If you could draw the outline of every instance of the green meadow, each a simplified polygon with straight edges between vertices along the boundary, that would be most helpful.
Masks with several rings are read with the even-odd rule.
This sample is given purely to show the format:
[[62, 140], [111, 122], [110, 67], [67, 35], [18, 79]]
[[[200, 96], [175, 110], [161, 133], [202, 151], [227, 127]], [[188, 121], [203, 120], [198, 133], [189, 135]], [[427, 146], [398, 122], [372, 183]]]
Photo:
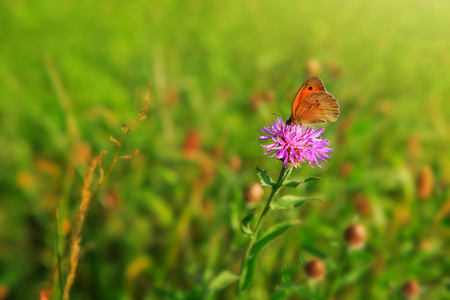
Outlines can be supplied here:
[[[450, 299], [450, 2], [444, 0], [380, 1], [365, 2], [354, 0], [330, 1], [214, 1], [19, 1], [1, 2], [0, 8], [0, 299], [61, 299], [73, 265], [74, 237], [84, 182], [92, 160], [105, 150], [102, 163], [94, 172], [90, 190], [94, 193], [113, 160], [115, 148], [126, 124], [132, 129], [117, 149], [120, 158], [85, 212], [70, 299], [409, 299], [407, 283], [415, 282], [419, 299]], [[271, 210], [261, 225], [263, 231], [280, 222], [298, 219], [302, 221], [268, 243], [259, 253], [252, 270], [253, 278], [245, 290], [240, 291], [238, 278], [250, 239], [241, 229], [241, 221], [249, 212], [260, 216], [271, 190], [262, 186], [263, 194], [250, 195], [248, 187], [259, 181], [255, 171], [257, 166], [276, 180], [283, 163], [264, 155], [261, 127], [267, 127], [279, 116], [288, 119], [294, 94], [311, 75], [318, 75], [341, 105], [338, 121], [317, 125], [334, 150], [322, 169], [305, 163], [292, 171], [291, 180], [319, 177], [294, 189], [283, 188], [279, 194], [320, 198], [290, 210]], [[368, 233], [363, 248], [350, 252], [343, 236], [347, 226], [355, 223], [363, 225]], [[307, 260], [320, 259], [327, 270], [321, 280], [310, 280], [304, 267]], [[133, 125], [144, 107], [148, 84], [149, 99], [147, 118]]]

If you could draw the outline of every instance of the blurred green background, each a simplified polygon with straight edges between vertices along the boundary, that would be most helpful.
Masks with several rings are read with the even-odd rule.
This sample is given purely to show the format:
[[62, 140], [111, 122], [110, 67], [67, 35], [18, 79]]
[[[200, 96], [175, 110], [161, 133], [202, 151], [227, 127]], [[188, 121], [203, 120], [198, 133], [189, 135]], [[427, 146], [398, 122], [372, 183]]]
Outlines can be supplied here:
[[[250, 299], [270, 299], [287, 273], [294, 284], [305, 280], [300, 254], [309, 259], [315, 255], [324, 259], [329, 272], [317, 286], [317, 294], [326, 295], [334, 281], [340, 283], [333, 299], [395, 299], [404, 281], [416, 279], [422, 289], [421, 299], [448, 299], [450, 260], [450, 139], [448, 133], [450, 129], [450, 2], [445, 0], [381, 1], [196, 1], [20, 1], [0, 2], [0, 166], [0, 299], [37, 299], [40, 290], [48, 288], [55, 264], [56, 208], [60, 209], [61, 232], [68, 234], [79, 204], [82, 183], [91, 157], [106, 148], [105, 167], [111, 161], [113, 146], [108, 136], [120, 137], [120, 124], [135, 120], [144, 100], [148, 82], [152, 82], [148, 119], [139, 124], [120, 149], [122, 155], [141, 150], [137, 157], [119, 162], [89, 214], [83, 231], [82, 252], [71, 296], [75, 299], [203, 299], [206, 285], [223, 269], [238, 273], [248, 240], [239, 230], [240, 219], [254, 206], [260, 212], [269, 190], [257, 205], [245, 199], [246, 186], [257, 180], [254, 169], [257, 165], [276, 178], [281, 163], [264, 156], [259, 140], [261, 126], [268, 126], [278, 114], [287, 119], [295, 92], [310, 75], [318, 74], [341, 105], [341, 115], [336, 123], [326, 124], [325, 136], [335, 150], [323, 169], [304, 166], [293, 171], [294, 180], [317, 175], [323, 179], [290, 192], [298, 195], [319, 196], [324, 202], [311, 202], [294, 211], [270, 212], [265, 226], [286, 219], [302, 218], [302, 224], [271, 244], [259, 257], [255, 277], [246, 295]], [[365, 224], [369, 237], [363, 255], [336, 274], [343, 245], [342, 232], [352, 221]], [[235, 299], [235, 283], [215, 294], [216, 299]]]

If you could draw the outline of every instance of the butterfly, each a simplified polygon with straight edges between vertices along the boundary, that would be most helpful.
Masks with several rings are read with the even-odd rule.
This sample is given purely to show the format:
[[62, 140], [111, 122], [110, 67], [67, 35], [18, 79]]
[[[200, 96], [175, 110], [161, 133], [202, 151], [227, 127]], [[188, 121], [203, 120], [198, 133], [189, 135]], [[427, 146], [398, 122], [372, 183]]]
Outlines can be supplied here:
[[313, 123], [332, 122], [336, 121], [340, 113], [338, 103], [334, 96], [327, 92], [323, 83], [319, 78], [314, 76], [310, 78], [301, 86], [294, 99], [292, 105], [290, 118], [286, 122], [287, 125], [293, 124], [302, 125]]

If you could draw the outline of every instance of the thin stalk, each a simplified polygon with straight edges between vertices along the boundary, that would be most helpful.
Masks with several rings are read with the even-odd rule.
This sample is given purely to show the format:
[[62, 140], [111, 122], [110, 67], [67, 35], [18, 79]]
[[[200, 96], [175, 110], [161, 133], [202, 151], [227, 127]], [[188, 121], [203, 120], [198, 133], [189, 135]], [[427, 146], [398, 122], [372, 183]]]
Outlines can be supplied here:
[[59, 299], [63, 300], [62, 299], [63, 295], [63, 284], [62, 267], [61, 269], [62, 262], [60, 250], [59, 244], [60, 246], [60, 227], [59, 216], [59, 212], [57, 209], [56, 214], [56, 249], [57, 261], [58, 277], [59, 291], [60, 289]]
[[259, 218], [256, 226], [254, 230], [255, 234], [257, 233], [260, 225], [263, 219], [268, 212], [270, 208], [270, 205], [273, 200], [276, 196], [283, 185], [283, 184], [290, 175], [292, 171], [292, 167], [285, 168], [283, 164], [277, 182], [273, 188], [264, 208], [264, 209]]
[[341, 274], [342, 270], [343, 270], [347, 263], [348, 257], [348, 250], [345, 248], [343, 248], [339, 256], [337, 268], [332, 277], [330, 280], [330, 284], [327, 295], [327, 298], [330, 298], [335, 294], [336, 290], [337, 280]]
[[245, 290], [252, 278], [253, 274], [248, 275], [250, 276], [243, 276], [245, 272], [249, 272], [246, 269], [248, 262], [252, 257], [250, 257], [250, 250], [256, 241], [260, 231], [260, 226], [264, 218], [270, 209], [270, 205], [277, 195], [284, 183], [290, 175], [292, 171], [292, 167], [285, 168], [283, 164], [277, 181], [273, 187], [270, 195], [260, 216], [255, 227], [254, 232], [252, 236], [244, 258], [242, 262], [238, 290], [239, 292]]

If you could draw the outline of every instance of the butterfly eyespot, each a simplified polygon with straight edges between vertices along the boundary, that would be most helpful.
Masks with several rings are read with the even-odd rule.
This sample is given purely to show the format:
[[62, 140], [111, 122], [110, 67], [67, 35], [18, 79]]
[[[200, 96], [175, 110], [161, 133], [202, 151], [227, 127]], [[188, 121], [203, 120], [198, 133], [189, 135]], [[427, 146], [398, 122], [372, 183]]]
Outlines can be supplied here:
[[320, 101], [318, 100], [314, 101], [317, 103]]
[[312, 90], [313, 88], [314, 87], [310, 86], [309, 85], [308, 90]]

